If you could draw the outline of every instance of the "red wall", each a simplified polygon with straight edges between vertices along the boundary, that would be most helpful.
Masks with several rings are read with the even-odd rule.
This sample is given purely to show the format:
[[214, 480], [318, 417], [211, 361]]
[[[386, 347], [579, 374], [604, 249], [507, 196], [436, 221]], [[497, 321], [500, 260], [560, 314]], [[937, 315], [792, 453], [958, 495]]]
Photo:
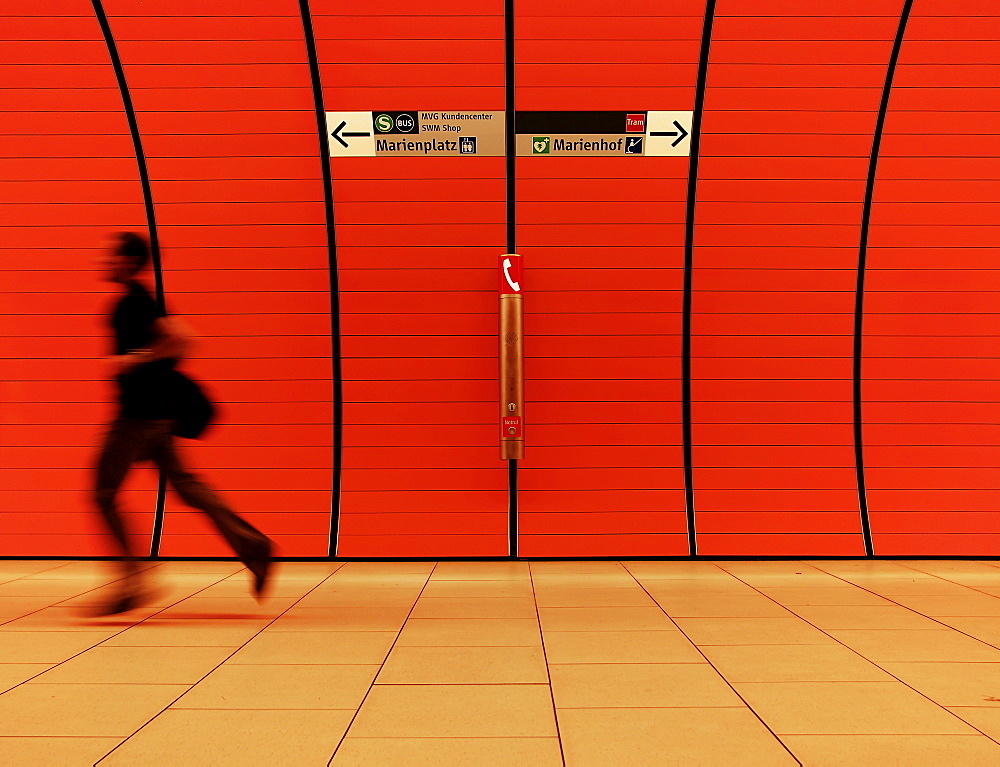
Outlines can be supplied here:
[[[992, 4], [970, 0], [914, 0], [894, 75], [877, 163], [871, 166], [873, 139], [903, 0], [717, 0], [705, 72], [704, 108], [692, 219], [688, 157], [516, 158], [510, 180], [505, 157], [331, 159], [336, 272], [333, 276], [313, 82], [299, 3], [287, 0], [170, 1], [104, 0], [146, 157], [168, 309], [190, 321], [202, 339], [187, 367], [220, 400], [221, 420], [205, 441], [184, 446], [188, 462], [290, 556], [400, 557], [505, 556], [511, 551], [507, 466], [497, 457], [496, 257], [508, 248], [508, 207], [526, 267], [526, 457], [518, 466], [517, 552], [523, 556], [686, 556], [692, 523], [698, 555], [864, 556], [862, 501], [868, 506], [875, 555], [990, 555], [1000, 542], [996, 373], [996, 183], [1000, 16]], [[108, 231], [148, 229], [135, 152], [109, 52], [90, 1], [7, 4], [0, 25], [0, 556], [109, 554], [89, 499], [95, 445], [113, 407], [99, 358], [109, 349], [104, 314], [115, 298], [91, 266]], [[378, 0], [362, 5], [312, 0], [310, 7], [325, 110], [504, 110], [507, 94], [503, 0]], [[514, 22], [514, 102], [517, 110], [692, 110], [696, 103], [706, 0], [637, 1], [617, 9], [594, 0], [517, 0]], [[166, 556], [225, 555], [225, 547], [207, 523], [168, 494], [160, 553]], [[686, 246], [691, 256], [691, 516], [686, 508], [682, 345]], [[144, 468], [133, 475], [122, 499], [142, 551], [151, 546], [156, 476]], [[867, 245], [862, 335], [855, 335], [859, 253]], [[859, 495], [854, 431], [859, 403], [866, 494]], [[861, 241], [870, 168], [876, 169], [868, 238]], [[862, 400], [855, 402], [854, 354], [859, 340]], [[335, 396], [337, 359], [342, 373], [342, 426]]]

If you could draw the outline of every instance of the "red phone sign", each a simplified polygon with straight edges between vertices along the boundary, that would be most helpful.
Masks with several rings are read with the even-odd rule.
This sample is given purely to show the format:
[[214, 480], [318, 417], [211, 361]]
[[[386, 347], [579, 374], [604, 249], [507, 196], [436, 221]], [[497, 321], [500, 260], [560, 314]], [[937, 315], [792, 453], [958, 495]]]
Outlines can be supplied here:
[[522, 292], [521, 284], [522, 274], [522, 257], [515, 254], [508, 254], [500, 257], [499, 264], [499, 292], [501, 295], [506, 294], [518, 294]]
[[521, 437], [521, 416], [504, 416], [502, 419], [502, 435], [505, 437]]

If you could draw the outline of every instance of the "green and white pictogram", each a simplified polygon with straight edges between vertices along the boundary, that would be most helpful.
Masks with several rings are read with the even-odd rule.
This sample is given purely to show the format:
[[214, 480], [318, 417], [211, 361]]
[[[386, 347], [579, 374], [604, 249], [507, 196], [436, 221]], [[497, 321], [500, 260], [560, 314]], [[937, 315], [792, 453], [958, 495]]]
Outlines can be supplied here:
[[549, 154], [551, 146], [551, 138], [547, 136], [545, 137], [534, 137], [532, 143], [532, 150], [533, 154]]
[[385, 133], [391, 131], [394, 126], [394, 120], [390, 115], [382, 113], [375, 118], [374, 124], [376, 129], [380, 132]]

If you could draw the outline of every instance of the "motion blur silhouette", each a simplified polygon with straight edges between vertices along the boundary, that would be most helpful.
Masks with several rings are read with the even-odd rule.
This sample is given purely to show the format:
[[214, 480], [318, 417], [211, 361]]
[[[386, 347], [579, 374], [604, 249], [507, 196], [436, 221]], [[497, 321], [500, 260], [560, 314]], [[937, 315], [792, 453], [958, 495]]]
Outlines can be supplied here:
[[206, 513], [253, 576], [252, 590], [260, 599], [271, 569], [272, 543], [268, 537], [234, 513], [213, 491], [183, 467], [175, 449], [174, 436], [197, 437], [211, 418], [211, 405], [193, 382], [174, 368], [192, 344], [192, 333], [182, 321], [167, 314], [138, 277], [151, 258], [147, 240], [134, 232], [121, 232], [114, 236], [103, 261], [104, 279], [119, 285], [125, 294], [117, 301], [109, 319], [114, 335], [114, 352], [109, 358], [110, 374], [117, 382], [120, 408], [106, 435], [96, 466], [96, 503], [121, 554], [120, 564], [124, 574], [116, 596], [96, 609], [98, 615], [118, 614], [140, 606], [151, 598], [136, 553], [128, 535], [117, 499], [120, 487], [134, 463], [150, 460], [156, 465], [185, 503]]

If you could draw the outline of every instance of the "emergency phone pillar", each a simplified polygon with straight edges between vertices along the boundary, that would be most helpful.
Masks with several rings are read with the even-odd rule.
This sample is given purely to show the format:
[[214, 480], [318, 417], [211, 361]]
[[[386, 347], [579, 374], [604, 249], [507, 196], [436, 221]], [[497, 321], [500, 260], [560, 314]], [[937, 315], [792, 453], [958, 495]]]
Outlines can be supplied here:
[[516, 254], [506, 254], [499, 257], [499, 342], [501, 458], [507, 460], [524, 458], [523, 417], [524, 389], [523, 368], [523, 305], [521, 281], [522, 277], [522, 257]]

